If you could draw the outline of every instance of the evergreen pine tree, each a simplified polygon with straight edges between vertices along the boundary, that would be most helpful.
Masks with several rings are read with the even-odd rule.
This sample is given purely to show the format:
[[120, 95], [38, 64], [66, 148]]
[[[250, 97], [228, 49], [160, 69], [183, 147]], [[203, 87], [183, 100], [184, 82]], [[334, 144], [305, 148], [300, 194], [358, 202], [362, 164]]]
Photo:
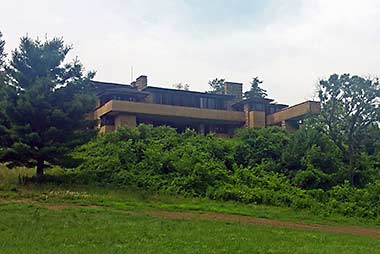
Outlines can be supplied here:
[[10, 65], [7, 71], [11, 81], [7, 82], [8, 91], [5, 112], [9, 125], [2, 126], [11, 138], [0, 152], [0, 161], [8, 162], [7, 166], [24, 165], [37, 167], [37, 176], [39, 180], [43, 176], [46, 165], [65, 165], [71, 161], [70, 153], [75, 146], [84, 143], [95, 134], [94, 128], [94, 122], [86, 119], [86, 114], [92, 110], [95, 104], [95, 99], [89, 87], [89, 82], [95, 73], [84, 73], [83, 67], [77, 59], [70, 63], [64, 63], [65, 58], [71, 47], [65, 46], [62, 39], [56, 38], [43, 42], [26, 37], [22, 37], [19, 48], [13, 51], [10, 61]]
[[253, 78], [251, 82], [250, 81], [251, 86], [250, 90], [244, 93], [244, 97], [247, 99], [256, 98], [265, 98], [267, 95], [267, 91], [259, 87], [263, 82], [264, 81], [260, 81], [258, 77], [254, 77], [256, 78]]
[[4, 148], [3, 147], [7, 142], [9, 140], [9, 136], [7, 132], [5, 126], [9, 127], [9, 123], [7, 118], [5, 114], [5, 107], [7, 99], [7, 91], [10, 89], [6, 85], [5, 59], [6, 58], [5, 49], [5, 42], [2, 38], [2, 34], [0, 31], [0, 156]]

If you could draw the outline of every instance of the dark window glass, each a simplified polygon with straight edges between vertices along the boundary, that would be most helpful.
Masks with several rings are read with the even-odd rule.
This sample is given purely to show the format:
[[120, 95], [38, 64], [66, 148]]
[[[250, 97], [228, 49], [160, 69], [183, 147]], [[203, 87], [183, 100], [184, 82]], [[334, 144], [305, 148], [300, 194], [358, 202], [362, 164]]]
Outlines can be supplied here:
[[251, 107], [253, 111], [265, 111], [264, 105], [261, 103], [253, 103]]
[[211, 109], [215, 109], [216, 107], [216, 100], [212, 98], [208, 98], [208, 105], [207, 103], [208, 107], [207, 108]]
[[168, 105], [172, 105], [172, 99], [170, 95], [168, 94], [163, 94], [162, 97], [162, 104]]
[[114, 117], [109, 115], [104, 115], [106, 116], [102, 116], [100, 120], [100, 125], [102, 126], [109, 125], [114, 126]]
[[200, 108], [207, 108], [207, 98], [201, 97], [200, 100]]
[[154, 93], [152, 97], [153, 97], [153, 103], [158, 104], [162, 104], [162, 95], [158, 93]]
[[226, 104], [224, 100], [220, 99], [216, 101], [218, 102], [217, 103], [216, 108], [221, 110], [225, 110], [226, 108]]
[[181, 97], [178, 95], [174, 95], [173, 93], [172, 98], [172, 105], [181, 106]]

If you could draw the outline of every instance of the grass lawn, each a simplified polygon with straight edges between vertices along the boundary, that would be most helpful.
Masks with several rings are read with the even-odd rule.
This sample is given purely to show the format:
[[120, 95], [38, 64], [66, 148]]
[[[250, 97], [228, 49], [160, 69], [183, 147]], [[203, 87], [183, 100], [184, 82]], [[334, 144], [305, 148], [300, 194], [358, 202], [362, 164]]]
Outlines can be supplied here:
[[10, 179], [8, 170], [0, 174], [0, 253], [138, 253], [307, 253], [380, 253], [380, 239], [363, 236], [286, 228], [208, 219], [197, 217], [175, 219], [168, 217], [154, 215], [154, 211], [202, 211], [249, 216], [257, 218], [269, 218], [283, 221], [313, 223], [332, 226], [353, 225], [378, 229], [378, 221], [362, 220], [334, 214], [319, 214], [309, 210], [301, 210], [232, 202], [212, 201], [208, 199], [177, 197], [133, 191], [84, 186], [29, 185], [23, 186], [17, 185], [17, 177], [12, 174], [13, 182], [1, 181], [3, 179]]
[[379, 253], [380, 247], [380, 240], [367, 237], [309, 231], [291, 230], [266, 226], [246, 225], [231, 223], [195, 219], [177, 220], [156, 217], [135, 211], [131, 212], [114, 208], [74, 207], [63, 209], [49, 209], [36, 205], [14, 202], [16, 203], [0, 203], [0, 253], [10, 254], [15, 253], [128, 253], [273, 253]]
[[290, 221], [321, 224], [324, 225], [341, 225], [358, 226], [374, 228], [379, 228], [379, 221], [348, 217], [337, 214], [324, 214], [310, 210], [297, 210], [290, 208], [268, 206], [264, 205], [246, 204], [230, 201], [225, 202], [221, 201], [215, 201], [204, 198], [189, 198], [178, 196], [170, 196], [159, 194], [146, 193], [139, 191], [129, 190], [119, 190], [87, 186], [66, 186], [44, 185], [40, 186], [31, 185], [27, 186], [18, 186], [16, 191], [0, 191], [0, 198], [13, 199], [29, 199], [40, 202], [49, 203], [67, 203], [85, 205], [94, 205], [118, 209], [129, 210], [142, 210], [163, 209], [173, 211], [205, 211], [249, 216], [263, 218], [278, 219], [284, 221]]

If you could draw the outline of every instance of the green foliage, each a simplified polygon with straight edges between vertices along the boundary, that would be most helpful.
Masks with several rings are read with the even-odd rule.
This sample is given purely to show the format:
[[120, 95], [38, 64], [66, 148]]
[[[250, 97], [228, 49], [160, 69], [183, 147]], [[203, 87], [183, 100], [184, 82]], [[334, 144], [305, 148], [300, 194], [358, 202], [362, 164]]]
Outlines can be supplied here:
[[103, 136], [83, 146], [75, 152], [76, 156], [84, 161], [79, 168], [84, 175], [83, 179], [87, 178], [90, 181], [112, 182], [121, 185], [135, 185], [141, 188], [147, 188], [152, 190], [195, 195], [204, 195], [210, 185], [215, 185], [226, 180], [228, 171], [232, 164], [231, 144], [211, 135], [203, 137], [189, 130], [182, 134], [178, 134], [173, 128], [165, 127], [154, 128], [150, 126], [141, 125], [134, 130], [124, 129], [118, 132]]
[[79, 61], [75, 60], [71, 63], [64, 63], [65, 57], [71, 48], [64, 45], [63, 40], [57, 38], [43, 42], [26, 37], [21, 39], [19, 48], [13, 52], [8, 73], [11, 79], [7, 84], [5, 110], [6, 121], [1, 122], [0, 132], [4, 134], [0, 144], [4, 147], [0, 152], [0, 161], [10, 162], [9, 166], [21, 165], [32, 166], [37, 166], [37, 175], [42, 176], [45, 162], [54, 165], [65, 165], [73, 162], [69, 155], [74, 147], [89, 140], [95, 133], [92, 129], [94, 122], [85, 119], [86, 114], [92, 110], [95, 101], [88, 86], [89, 80], [93, 77], [93, 73], [84, 73], [83, 68]]
[[183, 90], [188, 91], [190, 87], [189, 84], [180, 82], [178, 83], [176, 83], [172, 85], [173, 87], [174, 88], [179, 90]]
[[4, 165], [0, 164], [0, 191], [10, 191], [8, 190], [14, 191], [18, 188], [20, 184], [23, 184], [25, 179], [26, 179], [32, 175], [32, 170], [27, 168], [22, 167], [16, 168], [11, 170]]
[[[141, 125], [134, 129], [122, 129], [117, 132], [104, 135], [84, 145], [75, 151], [75, 157], [84, 161], [78, 168], [80, 173], [77, 178], [81, 181], [137, 188], [157, 193], [178, 194], [226, 201], [231, 200], [245, 203], [273, 205], [298, 209], [308, 209], [327, 214], [337, 212], [346, 215], [371, 218], [379, 216], [379, 205], [375, 203], [380, 183], [380, 179], [371, 174], [372, 178], [365, 183], [366, 188], [358, 189], [343, 183], [344, 176], [341, 172], [340, 150], [333, 146], [326, 136], [315, 135], [315, 129], [306, 128], [294, 134], [290, 135], [278, 128], [256, 129], [244, 129], [239, 131], [236, 138], [230, 139], [219, 138], [212, 134], [206, 136], [198, 135], [193, 131], [189, 130], [181, 134], [169, 127], [156, 127]], [[362, 164], [377, 163], [368, 155]], [[284, 165], [292, 166], [291, 171], [280, 167]], [[351, 193], [356, 196], [352, 199], [344, 199]], [[364, 197], [368, 204], [363, 204], [359, 197]], [[297, 147], [303, 138], [306, 145]], [[300, 164], [294, 164], [295, 160], [300, 160]], [[377, 184], [367, 184], [373, 181]]]
[[2, 34], [0, 31], [0, 157], [4, 150], [4, 146], [8, 144], [9, 144], [10, 140], [9, 139], [9, 134], [7, 131], [7, 127], [9, 127], [9, 121], [5, 113], [6, 104], [8, 99], [8, 93], [9, 95], [11, 89], [6, 85], [7, 77], [5, 70], [6, 68], [5, 59], [6, 55], [4, 49], [5, 45], [5, 41], [3, 40], [2, 39]]
[[237, 163], [247, 167], [248, 166], [254, 166], [260, 164], [264, 162], [277, 164], [281, 160], [282, 153], [286, 146], [289, 141], [289, 137], [284, 130], [278, 127], [270, 127], [272, 128], [250, 129], [242, 129], [238, 130], [237, 135], [237, 144], [235, 154], [235, 159]]
[[0, 71], [2, 71], [2, 68], [4, 65], [6, 55], [5, 52], [5, 42], [2, 38], [2, 34], [0, 30]]
[[247, 99], [256, 98], [264, 98], [267, 96], [267, 92], [266, 90], [261, 88], [260, 86], [263, 82], [261, 79], [260, 81], [258, 77], [254, 77], [256, 78], [253, 78], [251, 82], [250, 81], [251, 86], [250, 90], [244, 93], [244, 97]]
[[304, 189], [314, 189], [321, 188], [327, 186], [329, 186], [331, 180], [329, 175], [325, 173], [320, 170], [313, 168], [307, 168], [306, 170], [298, 171], [294, 177], [294, 181], [295, 185], [300, 187]]
[[350, 176], [350, 180], [353, 185], [359, 186], [362, 181], [359, 158], [361, 148], [369, 130], [374, 125], [378, 125], [380, 118], [380, 84], [378, 79], [368, 79], [347, 74], [340, 75], [334, 74], [327, 80], [321, 80], [320, 85], [319, 98], [321, 102], [322, 110], [319, 119], [321, 128], [331, 139], [343, 153], [346, 159], [349, 163], [347, 172]]
[[326, 189], [338, 183], [343, 183], [346, 171], [343, 161], [343, 156], [341, 151], [329, 137], [329, 136], [322, 133], [310, 122], [306, 122], [303, 128], [296, 132], [290, 135], [289, 142], [285, 149], [282, 152], [282, 164], [287, 175], [294, 177], [296, 185], [307, 189], [314, 188], [322, 188]]
[[211, 89], [209, 92], [211, 93], [218, 94], [224, 94], [225, 87], [224, 82], [225, 84], [225, 79], [221, 79], [215, 78], [214, 80], [210, 80], [208, 83]]

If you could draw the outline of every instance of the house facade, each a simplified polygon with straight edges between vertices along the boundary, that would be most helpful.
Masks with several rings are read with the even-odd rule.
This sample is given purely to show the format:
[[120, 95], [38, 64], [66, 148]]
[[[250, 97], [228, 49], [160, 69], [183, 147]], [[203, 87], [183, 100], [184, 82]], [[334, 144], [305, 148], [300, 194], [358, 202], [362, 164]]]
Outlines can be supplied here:
[[231, 136], [235, 129], [243, 127], [252, 128], [261, 128], [274, 125], [281, 126], [290, 131], [297, 129], [307, 115], [312, 114], [318, 114], [320, 110], [320, 103], [312, 101], [307, 101], [290, 107], [287, 105], [275, 103], [272, 99], [262, 98], [242, 99], [242, 83], [226, 82], [224, 94], [217, 94], [157, 87], [148, 85], [148, 80], [146, 76], [141, 76], [131, 85], [92, 81], [98, 99], [96, 108], [90, 117], [99, 121], [99, 133], [111, 132], [126, 126], [132, 128], [142, 123], [156, 126], [163, 125], [171, 126], [180, 131], [190, 128], [205, 134], [212, 132], [222, 136]]

